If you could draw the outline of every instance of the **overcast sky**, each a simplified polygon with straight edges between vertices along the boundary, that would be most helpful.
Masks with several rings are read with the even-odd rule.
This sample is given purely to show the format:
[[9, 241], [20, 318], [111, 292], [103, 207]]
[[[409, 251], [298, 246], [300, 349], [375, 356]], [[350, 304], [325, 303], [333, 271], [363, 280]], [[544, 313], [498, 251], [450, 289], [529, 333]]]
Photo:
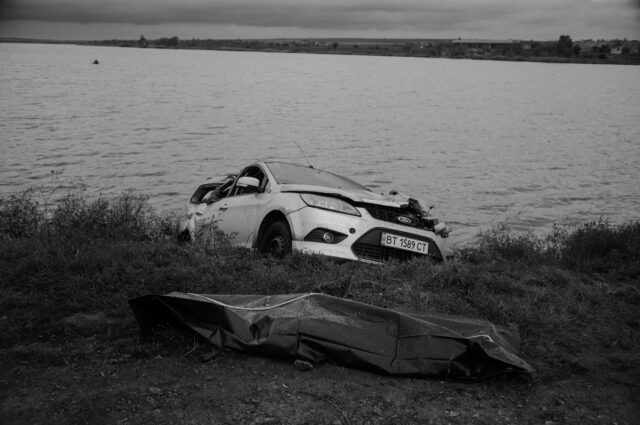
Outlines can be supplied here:
[[182, 39], [201, 38], [349, 37], [400, 38], [487, 38], [553, 40], [566, 33], [574, 39], [606, 39], [619, 38], [640, 39], [640, 0], [0, 0], [0, 36], [80, 40], [107, 39], [136, 39], [142, 34], [149, 38], [177, 36]]

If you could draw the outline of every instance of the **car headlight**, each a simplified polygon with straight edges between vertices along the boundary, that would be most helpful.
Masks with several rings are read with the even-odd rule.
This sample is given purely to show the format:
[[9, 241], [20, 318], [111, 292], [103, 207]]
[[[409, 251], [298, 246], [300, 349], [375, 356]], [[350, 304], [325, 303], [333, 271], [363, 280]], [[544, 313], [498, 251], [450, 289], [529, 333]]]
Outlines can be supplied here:
[[300, 196], [305, 203], [309, 206], [351, 215], [359, 216], [361, 215], [355, 207], [347, 202], [337, 198], [312, 194], [300, 194]]

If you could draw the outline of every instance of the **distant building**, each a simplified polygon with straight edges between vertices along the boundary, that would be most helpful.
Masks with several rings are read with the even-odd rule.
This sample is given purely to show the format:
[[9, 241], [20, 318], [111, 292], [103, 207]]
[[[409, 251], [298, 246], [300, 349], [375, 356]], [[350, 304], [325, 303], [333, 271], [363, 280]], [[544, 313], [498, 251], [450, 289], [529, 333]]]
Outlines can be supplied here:
[[506, 40], [484, 39], [455, 39], [450, 42], [455, 45], [458, 45], [463, 48], [492, 49], [500, 48], [514, 45], [521, 42], [518, 40]]
[[589, 40], [583, 40], [581, 41], [574, 41], [574, 45], [576, 45], [580, 47], [582, 53], [586, 53], [595, 52], [599, 51], [603, 45], [609, 44], [603, 40], [599, 41]]
[[462, 50], [467, 54], [478, 55], [503, 54], [507, 52], [515, 52], [518, 48], [520, 53], [522, 52], [522, 45], [519, 40], [508, 40], [486, 39], [462, 39], [457, 39], [451, 40], [452, 45]]

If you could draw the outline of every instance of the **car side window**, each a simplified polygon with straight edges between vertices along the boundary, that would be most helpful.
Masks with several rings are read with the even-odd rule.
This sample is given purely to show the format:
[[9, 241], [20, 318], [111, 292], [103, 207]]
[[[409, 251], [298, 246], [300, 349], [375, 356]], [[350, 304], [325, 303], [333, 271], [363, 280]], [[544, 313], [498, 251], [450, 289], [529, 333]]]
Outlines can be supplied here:
[[221, 186], [216, 190], [216, 195], [218, 199], [220, 199], [228, 196], [235, 180], [235, 178], [231, 177], [230, 177], [228, 181], [227, 181]]

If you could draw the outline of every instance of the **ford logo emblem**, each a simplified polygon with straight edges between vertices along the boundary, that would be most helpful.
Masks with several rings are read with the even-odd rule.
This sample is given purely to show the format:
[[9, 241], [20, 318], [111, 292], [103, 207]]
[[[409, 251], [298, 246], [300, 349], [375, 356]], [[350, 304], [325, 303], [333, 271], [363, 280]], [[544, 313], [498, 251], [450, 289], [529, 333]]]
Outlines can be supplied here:
[[411, 218], [410, 218], [403, 216], [398, 216], [397, 219], [400, 223], [407, 224], [411, 224], [412, 222]]

